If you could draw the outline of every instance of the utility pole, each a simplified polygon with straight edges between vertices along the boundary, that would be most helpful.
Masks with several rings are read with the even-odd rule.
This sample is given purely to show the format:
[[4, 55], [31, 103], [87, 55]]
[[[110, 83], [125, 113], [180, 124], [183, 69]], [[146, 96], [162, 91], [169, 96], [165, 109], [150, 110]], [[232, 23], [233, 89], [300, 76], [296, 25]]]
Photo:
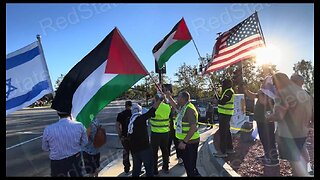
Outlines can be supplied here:
[[158, 72], [159, 80], [159, 85], [161, 89], [162, 85], [162, 74], [165, 74], [166, 72], [166, 67], [165, 63], [164, 66], [160, 69], [159, 69], [157, 61], [155, 59], [155, 70], [157, 74]]

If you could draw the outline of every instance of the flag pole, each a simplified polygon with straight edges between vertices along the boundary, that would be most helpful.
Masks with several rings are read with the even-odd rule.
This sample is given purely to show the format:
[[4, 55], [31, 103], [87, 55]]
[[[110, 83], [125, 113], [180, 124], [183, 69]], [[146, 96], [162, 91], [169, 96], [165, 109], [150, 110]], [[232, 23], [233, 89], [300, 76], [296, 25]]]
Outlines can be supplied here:
[[193, 43], [199, 56], [200, 60], [202, 59], [202, 58], [196, 45], [193, 38], [192, 39]]
[[52, 91], [53, 99], [55, 95], [52, 84], [49, 72], [46, 61], [44, 55], [44, 53], [41, 42], [41, 37], [38, 33], [36, 36], [39, 46], [42, 56], [45, 62], [45, 66], [47, 73], [48, 71], [49, 80], [49, 84], [53, 92]]
[[154, 79], [149, 72], [148, 74], [152, 80], [155, 84], [157, 88], [160, 92], [163, 92], [160, 87], [159, 87]]
[[[210, 83], [212, 87], [215, 94], [216, 98], [219, 98], [216, 91], [214, 84], [212, 81], [211, 77], [209, 76]], [[210, 74], [209, 73], [209, 75], [210, 75]]]

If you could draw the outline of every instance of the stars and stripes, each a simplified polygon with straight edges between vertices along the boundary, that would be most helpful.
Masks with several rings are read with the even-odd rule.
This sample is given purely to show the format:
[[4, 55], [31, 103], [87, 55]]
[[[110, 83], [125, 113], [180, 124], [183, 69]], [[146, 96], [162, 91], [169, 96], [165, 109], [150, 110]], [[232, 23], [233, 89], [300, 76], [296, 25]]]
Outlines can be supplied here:
[[207, 66], [205, 73], [208, 73], [220, 69], [238, 62], [255, 56], [254, 49], [265, 46], [262, 33], [260, 30], [259, 19], [258, 21], [257, 11], [255, 13], [231, 29], [225, 32], [218, 37], [213, 49], [212, 58], [211, 62]]

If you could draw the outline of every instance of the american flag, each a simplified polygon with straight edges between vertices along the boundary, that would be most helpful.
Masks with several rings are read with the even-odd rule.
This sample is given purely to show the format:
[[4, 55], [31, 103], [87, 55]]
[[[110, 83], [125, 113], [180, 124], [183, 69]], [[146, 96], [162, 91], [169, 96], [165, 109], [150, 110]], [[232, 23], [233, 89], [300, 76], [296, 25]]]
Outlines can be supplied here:
[[213, 49], [212, 60], [208, 64], [204, 73], [208, 73], [225, 67], [234, 64], [238, 62], [255, 56], [254, 50], [260, 47], [264, 47], [265, 45], [262, 33], [260, 30], [259, 19], [258, 21], [257, 11], [255, 13], [231, 29], [225, 32], [218, 37]]

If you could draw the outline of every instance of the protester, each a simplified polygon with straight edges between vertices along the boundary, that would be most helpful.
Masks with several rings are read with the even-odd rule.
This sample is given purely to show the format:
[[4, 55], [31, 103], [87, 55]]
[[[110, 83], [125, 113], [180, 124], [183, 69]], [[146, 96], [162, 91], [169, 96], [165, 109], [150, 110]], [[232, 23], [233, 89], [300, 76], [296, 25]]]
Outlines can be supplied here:
[[[159, 174], [158, 169], [158, 151], [159, 147], [160, 147], [162, 155], [162, 169], [164, 173], [168, 174], [169, 172], [169, 152], [167, 146], [168, 146], [169, 136], [169, 118], [171, 110], [171, 106], [163, 102], [161, 102], [155, 113], [155, 117], [154, 117], [150, 119], [151, 129], [151, 144], [153, 156], [154, 175], [158, 175]], [[163, 96], [160, 94], [158, 94], [158, 97]]]
[[214, 154], [217, 157], [226, 157], [229, 155], [227, 154], [236, 153], [233, 149], [232, 140], [230, 129], [230, 122], [231, 118], [234, 113], [234, 91], [232, 88], [232, 81], [229, 79], [225, 79], [222, 83], [222, 94], [220, 98], [218, 98], [218, 115], [219, 123], [220, 143], [220, 151]]
[[278, 121], [278, 126], [277, 131], [279, 138], [278, 145], [280, 157], [286, 159], [290, 162], [291, 167], [293, 171], [293, 176], [309, 176], [306, 163], [303, 158], [301, 152], [306, 141], [309, 129], [308, 127], [310, 122], [313, 116], [312, 105], [312, 101], [309, 95], [303, 90], [298, 86], [291, 81], [286, 74], [278, 72], [272, 76], [280, 101], [276, 101], [274, 108], [274, 112], [270, 115], [265, 118], [270, 121]]
[[176, 116], [176, 113], [173, 107], [171, 107], [170, 122], [170, 130], [169, 135], [168, 150], [170, 155], [172, 142], [174, 143], [174, 147], [176, 152], [176, 158], [178, 161], [178, 165], [183, 165], [182, 154], [182, 153], [181, 149], [178, 148], [179, 142], [175, 135], [176, 124], [175, 120]]
[[275, 130], [275, 122], [270, 122], [265, 119], [265, 113], [269, 113], [273, 110], [274, 102], [276, 95], [275, 88], [273, 84], [271, 76], [267, 76], [263, 82], [257, 94], [252, 93], [251, 91], [245, 90], [246, 95], [251, 99], [258, 98], [258, 99], [254, 107], [254, 119], [257, 123], [258, 132], [259, 134], [260, 140], [263, 146], [264, 151], [264, 155], [256, 158], [257, 159], [262, 161], [265, 166], [274, 166], [279, 165], [278, 152], [276, 145]]
[[129, 144], [129, 140], [127, 136], [128, 127], [129, 121], [131, 117], [132, 113], [131, 112], [132, 102], [130, 101], [126, 101], [125, 104], [125, 110], [121, 112], [117, 115], [116, 125], [116, 129], [122, 145], [123, 147], [123, 159], [124, 171], [126, 174], [129, 173], [131, 165], [130, 162], [129, 157], [130, 151]]
[[83, 159], [85, 167], [86, 172], [88, 173], [90, 177], [98, 177], [98, 169], [100, 166], [100, 150], [93, 145], [94, 138], [97, 132], [97, 127], [100, 126], [100, 121], [96, 118], [89, 124], [91, 125], [87, 128], [88, 144], [84, 146], [83, 151]]
[[75, 121], [72, 117], [70, 112], [58, 112], [59, 121], [46, 127], [44, 130], [42, 141], [42, 149], [45, 151], [49, 151], [49, 157], [51, 161], [51, 176], [54, 177], [62, 176], [81, 177], [83, 176], [81, 170], [82, 172], [81, 151], [82, 147], [88, 143], [88, 139], [85, 128], [80, 122]]
[[[307, 164], [307, 169], [308, 173], [312, 175], [314, 174], [312, 168], [311, 169], [310, 156], [306, 145], [308, 144], [306, 143], [305, 143], [302, 150], [302, 155]], [[300, 87], [302, 88], [302, 87], [304, 83], [304, 79], [301, 75], [297, 74], [293, 74], [290, 78], [291, 82], [292, 81]], [[314, 114], [314, 106], [312, 106], [313, 112], [312, 114]], [[309, 95], [310, 95], [310, 93], [306, 91]], [[311, 98], [312, 100], [312, 104], [313, 102], [313, 98]], [[312, 124], [312, 123], [313, 122], [309, 123]]]
[[132, 153], [133, 160], [133, 164], [132, 177], [139, 177], [141, 170], [142, 162], [145, 168], [147, 177], [153, 177], [153, 163], [152, 152], [149, 140], [147, 121], [149, 119], [152, 117], [155, 117], [155, 112], [158, 107], [163, 99], [156, 98], [155, 102], [150, 109], [146, 113], [142, 114], [142, 107], [135, 102], [132, 106], [132, 115], [129, 122], [128, 128], [129, 146]]
[[166, 91], [166, 96], [169, 100], [174, 109], [178, 109], [178, 105], [180, 109], [176, 119], [176, 136], [178, 140], [179, 138], [179, 143], [178, 148], [182, 150], [182, 157], [184, 166], [188, 177], [199, 177], [201, 176], [198, 171], [196, 167], [197, 157], [198, 153], [198, 149], [200, 138], [200, 134], [198, 130], [198, 113], [194, 105], [190, 101], [190, 94], [186, 91], [180, 92], [176, 103], [173, 99], [170, 91]]
[[212, 102], [208, 102], [208, 105], [206, 113], [206, 119], [208, 124], [207, 127], [208, 129], [212, 129], [213, 127], [212, 123], [213, 124], [214, 109], [213, 104]]

